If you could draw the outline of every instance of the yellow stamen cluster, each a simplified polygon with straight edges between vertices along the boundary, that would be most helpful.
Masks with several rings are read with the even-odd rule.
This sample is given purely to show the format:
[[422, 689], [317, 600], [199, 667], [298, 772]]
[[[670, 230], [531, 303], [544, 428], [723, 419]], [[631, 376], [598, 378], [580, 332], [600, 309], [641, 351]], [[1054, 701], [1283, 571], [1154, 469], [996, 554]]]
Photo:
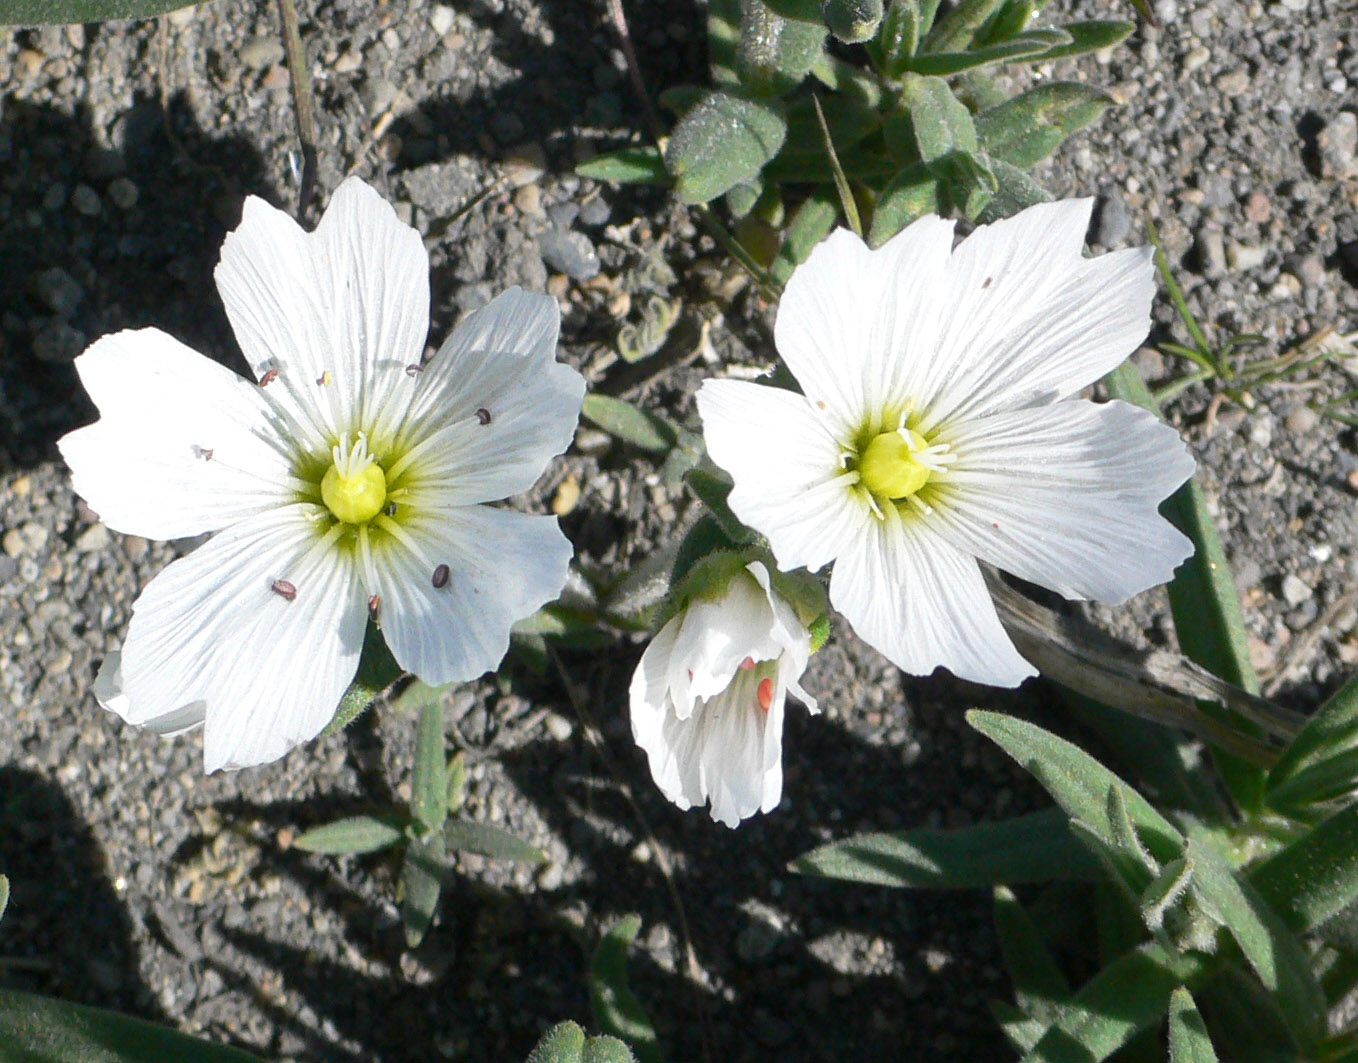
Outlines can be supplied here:
[[386, 474], [369, 452], [366, 434], [358, 432], [351, 448], [347, 432], [332, 449], [333, 464], [327, 469], [321, 482], [322, 501], [338, 521], [353, 525], [364, 525], [382, 512], [388, 498]]

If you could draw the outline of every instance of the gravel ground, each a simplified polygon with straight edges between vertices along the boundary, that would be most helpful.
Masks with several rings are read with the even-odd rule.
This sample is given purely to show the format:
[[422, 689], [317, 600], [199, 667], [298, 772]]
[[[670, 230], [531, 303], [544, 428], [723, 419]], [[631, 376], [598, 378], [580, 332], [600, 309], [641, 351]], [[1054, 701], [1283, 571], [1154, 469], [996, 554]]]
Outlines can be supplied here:
[[[154, 325], [241, 367], [210, 274], [245, 193], [293, 206], [299, 165], [273, 4], [217, 0], [156, 22], [10, 33], [0, 44], [0, 692], [0, 866], [15, 884], [0, 940], [6, 982], [157, 1019], [268, 1055], [326, 1061], [519, 1060], [551, 1021], [589, 1017], [582, 972], [602, 927], [631, 910], [645, 919], [632, 970], [673, 1060], [702, 1059], [703, 1028], [715, 1059], [1007, 1058], [985, 1002], [1008, 995], [983, 895], [902, 895], [797, 878], [784, 864], [815, 843], [864, 829], [961, 824], [1038, 805], [1036, 790], [961, 721], [973, 704], [1063, 721], [1041, 683], [1012, 694], [899, 674], [840, 625], [806, 680], [825, 713], [790, 712], [784, 804], [733, 832], [662, 802], [628, 736], [624, 694], [639, 644], [562, 660], [604, 736], [606, 761], [593, 750], [559, 680], [512, 668], [451, 698], [448, 736], [470, 759], [469, 815], [511, 828], [548, 850], [552, 862], [535, 872], [465, 857], [425, 946], [404, 950], [387, 858], [325, 859], [289, 847], [299, 829], [408, 796], [415, 721], [385, 709], [268, 767], [203, 778], [197, 738], [164, 741], [123, 727], [87, 694], [97, 662], [120, 640], [137, 590], [185, 545], [111, 535], [72, 495], [53, 443], [94, 415], [68, 363], [90, 339], [116, 328]], [[405, 0], [304, 2], [304, 37], [317, 77], [322, 189], [354, 171], [376, 184], [426, 236], [433, 263], [435, 341], [465, 312], [513, 282], [554, 293], [563, 307], [563, 354], [599, 387], [690, 418], [696, 381], [722, 364], [768, 363], [770, 309], [663, 195], [600, 187], [572, 175], [574, 162], [627, 136], [636, 109], [599, 0], [474, 0], [455, 9]], [[1055, 71], [1108, 87], [1122, 104], [1052, 161], [1042, 177], [1055, 193], [1101, 196], [1092, 242], [1107, 247], [1143, 242], [1139, 214], [1154, 214], [1195, 312], [1223, 332], [1260, 332], [1274, 354], [1326, 329], [1358, 329], [1358, 161], [1355, 157], [1358, 27], [1350, 2], [1158, 0], [1158, 21], [1109, 54]], [[1287, 703], [1309, 707], [1356, 664], [1358, 444], [1351, 429], [1307, 409], [1307, 399], [1354, 387], [1341, 368], [1325, 367], [1259, 391], [1249, 412], [1195, 384], [1168, 408], [1202, 463], [1242, 591], [1257, 664]], [[690, 507], [650, 460], [584, 428], [532, 500], [557, 509], [587, 564], [622, 567], [647, 555]], [[647, 79], [657, 88], [702, 77], [702, 9], [687, 0], [628, 4]], [[674, 309], [679, 321], [645, 379], [616, 358], [617, 335]], [[1172, 640], [1161, 595], [1100, 618], [1131, 637]], [[672, 863], [701, 978], [686, 978], [680, 921], [659, 868]], [[1162, 382], [1181, 368], [1143, 351], [1142, 370]], [[1083, 15], [1121, 15], [1123, 5], [1088, 2]]]

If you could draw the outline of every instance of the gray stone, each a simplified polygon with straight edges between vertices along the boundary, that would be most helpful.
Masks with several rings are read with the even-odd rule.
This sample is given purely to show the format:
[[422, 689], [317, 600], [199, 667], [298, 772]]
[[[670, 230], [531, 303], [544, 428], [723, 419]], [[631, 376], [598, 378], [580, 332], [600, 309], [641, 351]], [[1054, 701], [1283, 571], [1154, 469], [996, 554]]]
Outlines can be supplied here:
[[241, 47], [239, 57], [243, 65], [250, 69], [260, 70], [281, 62], [285, 56], [285, 50], [281, 41], [275, 37], [255, 37]]
[[590, 240], [583, 234], [576, 232], [565, 232], [555, 229], [548, 229], [539, 235], [538, 244], [541, 257], [548, 267], [579, 281], [589, 280], [600, 272], [600, 260]]
[[1358, 115], [1343, 110], [1322, 128], [1317, 137], [1322, 175], [1340, 179], [1358, 178]]
[[62, 318], [70, 318], [75, 312], [83, 298], [84, 291], [81, 285], [63, 268], [54, 266], [38, 274], [35, 281], [38, 296], [48, 308]]
[[1131, 228], [1131, 220], [1121, 192], [1116, 186], [1111, 186], [1100, 198], [1094, 236], [1095, 241], [1106, 248], [1115, 246], [1126, 238]]
[[88, 185], [81, 184], [76, 186], [71, 195], [70, 201], [73, 208], [82, 215], [88, 217], [97, 217], [102, 211], [102, 203], [96, 191]]
[[1227, 271], [1224, 237], [1220, 231], [1208, 229], [1199, 233], [1194, 245], [1198, 272], [1209, 279], [1215, 279], [1224, 276]]
[[1290, 605], [1295, 607], [1308, 600], [1312, 597], [1313, 592], [1312, 588], [1294, 574], [1289, 574], [1284, 577], [1281, 586], [1281, 590], [1284, 600]]
[[32, 352], [38, 360], [51, 364], [62, 364], [71, 362], [87, 347], [88, 339], [84, 333], [63, 320], [53, 320], [33, 337]]

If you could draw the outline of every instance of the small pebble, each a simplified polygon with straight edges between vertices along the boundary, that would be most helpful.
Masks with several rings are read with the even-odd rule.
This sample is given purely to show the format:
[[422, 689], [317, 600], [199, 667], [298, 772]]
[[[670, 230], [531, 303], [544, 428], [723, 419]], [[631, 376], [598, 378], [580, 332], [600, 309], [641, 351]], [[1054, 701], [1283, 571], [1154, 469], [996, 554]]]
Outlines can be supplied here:
[[1290, 434], [1303, 435], [1313, 430], [1320, 423], [1320, 415], [1307, 406], [1300, 406], [1288, 414], [1284, 422], [1285, 427]]
[[238, 56], [243, 65], [250, 69], [261, 70], [282, 62], [285, 57], [285, 48], [277, 37], [267, 36], [253, 38], [245, 43], [241, 48]]
[[70, 201], [73, 208], [79, 213], [88, 217], [98, 216], [102, 210], [102, 204], [100, 198], [93, 188], [84, 184], [78, 184], [72, 192]]
[[455, 11], [449, 6], [439, 4], [434, 6], [430, 12], [429, 19], [431, 27], [441, 38], [450, 32], [455, 23]]
[[1185, 73], [1192, 73], [1209, 62], [1211, 58], [1211, 51], [1206, 47], [1201, 45], [1192, 50], [1184, 57], [1183, 66]]
[[111, 537], [107, 527], [101, 523], [95, 523], [89, 527], [77, 537], [74, 543], [74, 547], [77, 553], [90, 553], [102, 551], [110, 544]]
[[517, 188], [536, 183], [544, 175], [547, 163], [544, 150], [539, 143], [525, 143], [512, 148], [505, 154], [504, 163], [505, 175], [511, 186]]
[[108, 197], [119, 210], [129, 210], [138, 202], [139, 191], [136, 185], [130, 180], [122, 176], [114, 180], [108, 187]]
[[1244, 209], [1245, 216], [1248, 221], [1258, 224], [1266, 223], [1270, 219], [1272, 212], [1272, 206], [1269, 198], [1263, 191], [1254, 191], [1246, 202]]
[[1231, 270], [1237, 272], [1247, 271], [1262, 265], [1267, 256], [1267, 249], [1261, 246], [1243, 245], [1232, 240], [1227, 249], [1227, 261]]
[[1312, 588], [1294, 574], [1289, 573], [1282, 581], [1281, 589], [1284, 600], [1291, 606], [1297, 606], [1311, 598], [1313, 593]]
[[1131, 228], [1131, 219], [1121, 192], [1115, 185], [1100, 197], [1094, 236], [1095, 241], [1106, 248], [1115, 246], [1126, 238]]
[[562, 715], [555, 713], [549, 713], [544, 721], [544, 725], [553, 739], [564, 742], [572, 737], [574, 729], [572, 723]]
[[545, 264], [551, 269], [564, 274], [577, 281], [589, 280], [599, 274], [601, 267], [600, 261], [588, 237], [578, 232], [565, 232], [555, 229], [547, 229], [538, 236], [539, 251]]
[[84, 296], [84, 289], [64, 268], [54, 266], [38, 274], [36, 278], [37, 294], [44, 304], [59, 317], [66, 318], [72, 317]]

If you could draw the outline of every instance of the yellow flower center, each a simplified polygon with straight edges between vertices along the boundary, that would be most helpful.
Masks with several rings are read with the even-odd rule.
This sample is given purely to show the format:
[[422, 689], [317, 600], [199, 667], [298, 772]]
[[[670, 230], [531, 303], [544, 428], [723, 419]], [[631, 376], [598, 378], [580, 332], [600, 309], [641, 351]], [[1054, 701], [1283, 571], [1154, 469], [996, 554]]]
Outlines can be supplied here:
[[347, 432], [332, 449], [333, 463], [325, 473], [321, 483], [321, 494], [324, 504], [339, 521], [355, 525], [365, 524], [379, 514], [387, 503], [388, 496], [386, 475], [368, 450], [366, 434], [358, 432], [351, 448]]
[[902, 427], [898, 430], [883, 432], [875, 436], [861, 452], [858, 465], [859, 480], [874, 496], [895, 501], [905, 499], [915, 494], [927, 483], [938, 469], [937, 459], [931, 460], [933, 450], [925, 437], [912, 429]]

